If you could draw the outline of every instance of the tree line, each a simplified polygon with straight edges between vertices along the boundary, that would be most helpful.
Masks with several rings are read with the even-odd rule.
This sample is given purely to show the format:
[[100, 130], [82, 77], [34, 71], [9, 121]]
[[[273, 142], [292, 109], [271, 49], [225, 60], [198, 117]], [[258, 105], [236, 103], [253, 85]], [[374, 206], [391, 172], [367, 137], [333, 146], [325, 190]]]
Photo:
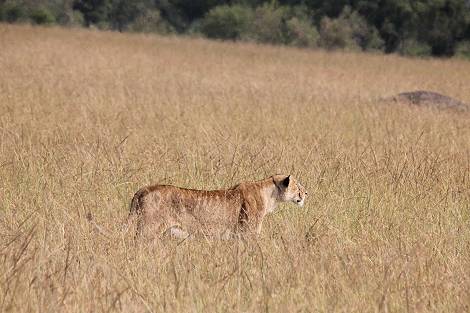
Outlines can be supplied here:
[[187, 34], [192, 35], [200, 35], [210, 38], [228, 40], [240, 40], [305, 47], [318, 47], [330, 50], [339, 49], [349, 50], [378, 51], [418, 56], [452, 56], [456, 54], [470, 57], [470, 0], [268, 0], [89, 0], [0, 0], [0, 21], [10, 23], [57, 24], [69, 26], [80, 26], [121, 31]]

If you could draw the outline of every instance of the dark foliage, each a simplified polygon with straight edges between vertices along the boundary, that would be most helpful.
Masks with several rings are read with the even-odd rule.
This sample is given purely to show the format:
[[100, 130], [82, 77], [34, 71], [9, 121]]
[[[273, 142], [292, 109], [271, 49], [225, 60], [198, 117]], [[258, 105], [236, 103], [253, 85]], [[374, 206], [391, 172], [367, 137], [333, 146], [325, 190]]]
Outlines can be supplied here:
[[381, 50], [387, 53], [395, 52], [416, 55], [431, 54], [437, 56], [467, 55], [470, 38], [470, 1], [466, 0], [272, 0], [90, 0], [39, 0], [35, 1], [15, 0], [0, 0], [0, 21], [11, 22], [29, 22], [39, 24], [80, 24], [121, 31], [153, 31], [160, 32], [199, 33], [212, 38], [239, 40], [251, 40], [276, 44], [285, 44], [309, 47], [321, 46], [330, 49], [347, 49], [355, 47], [362, 50]]

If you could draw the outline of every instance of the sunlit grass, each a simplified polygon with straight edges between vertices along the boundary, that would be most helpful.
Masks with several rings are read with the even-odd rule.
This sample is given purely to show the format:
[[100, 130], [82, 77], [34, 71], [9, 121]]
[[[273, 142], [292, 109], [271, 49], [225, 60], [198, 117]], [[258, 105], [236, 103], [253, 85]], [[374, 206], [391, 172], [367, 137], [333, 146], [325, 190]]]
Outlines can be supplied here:
[[[470, 304], [470, 115], [378, 103], [378, 98], [416, 89], [434, 90], [470, 103], [470, 63], [460, 60], [423, 60], [371, 54], [338, 53], [190, 39], [46, 28], [0, 25], [0, 311], [25, 312], [85, 312], [112, 311], [135, 312], [229, 312], [383, 312], [466, 312]], [[260, 179], [275, 173], [294, 173], [310, 192], [305, 208], [283, 205], [265, 221], [262, 235], [257, 241], [163, 241], [135, 244], [131, 235], [120, 232], [133, 193], [143, 185], [159, 182], [194, 188], [224, 188], [244, 180]], [[113, 236], [105, 237], [92, 230], [85, 217], [88, 212]]]

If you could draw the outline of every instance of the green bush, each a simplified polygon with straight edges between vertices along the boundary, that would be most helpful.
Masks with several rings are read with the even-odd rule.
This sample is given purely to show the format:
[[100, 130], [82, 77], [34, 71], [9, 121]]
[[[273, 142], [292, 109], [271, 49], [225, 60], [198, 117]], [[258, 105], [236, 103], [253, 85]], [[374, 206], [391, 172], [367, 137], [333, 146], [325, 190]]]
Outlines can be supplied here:
[[274, 7], [274, 6], [265, 4], [265, 5], [258, 7], [255, 11], [254, 17], [252, 22], [250, 25], [250, 29], [246, 36], [247, 37], [258, 42], [267, 43], [285, 43], [285, 36], [283, 27], [284, 19], [288, 11], [283, 7]]
[[368, 24], [366, 20], [356, 12], [351, 10], [349, 7], [345, 7], [340, 16], [336, 19], [332, 19], [325, 17], [321, 20], [320, 29], [320, 45], [327, 49], [370, 50], [381, 50], [384, 44], [376, 28]]
[[225, 39], [235, 40], [240, 39], [243, 34], [246, 34], [250, 27], [250, 24], [253, 19], [253, 10], [249, 7], [238, 5], [234, 5], [230, 6], [226, 5], [222, 5], [214, 8], [209, 11], [201, 22], [201, 32], [206, 36], [210, 38]]
[[356, 45], [360, 47], [363, 50], [380, 50], [384, 48], [384, 43], [379, 34], [378, 30], [373, 26], [368, 24], [364, 17], [363, 17], [356, 12], [351, 10], [349, 7], [346, 7], [341, 14], [340, 18], [344, 20], [346, 24], [351, 27], [351, 31], [352, 37]]
[[418, 57], [427, 56], [431, 55], [431, 49], [432, 49], [430, 45], [426, 43], [420, 42], [415, 39], [410, 38], [403, 41], [401, 47], [399, 47], [399, 52], [404, 55], [410, 56], [414, 56]]
[[153, 32], [157, 33], [166, 34], [173, 32], [171, 27], [166, 21], [161, 18], [160, 10], [152, 9], [154, 10], [147, 10], [138, 16], [135, 20], [129, 27], [130, 30], [136, 32], [153, 33]]
[[321, 21], [320, 26], [320, 37], [319, 42], [320, 46], [324, 48], [329, 50], [340, 49], [346, 49], [355, 50], [359, 48], [354, 41], [352, 37], [352, 31], [349, 25], [345, 24], [343, 20], [339, 19], [331, 19], [327, 17], [323, 17]]
[[61, 25], [72, 26], [84, 26], [84, 21], [83, 14], [77, 10], [73, 10], [71, 2], [66, 2], [68, 1], [61, 0], [61, 2], [55, 5], [47, 6], [54, 16], [57, 23]]
[[70, 18], [67, 22], [66, 24], [72, 26], [85, 26], [85, 21], [84, 17], [82, 13], [78, 11], [72, 11], [72, 14], [70, 14]]
[[470, 40], [466, 40], [459, 43], [456, 48], [456, 55], [459, 57], [470, 58]]
[[56, 20], [54, 16], [51, 12], [44, 8], [37, 8], [32, 10], [29, 16], [31, 21], [35, 24], [42, 25], [49, 25], [55, 23]]
[[5, 2], [7, 3], [3, 3], [0, 7], [0, 19], [1, 21], [5, 21], [9, 23], [19, 22], [27, 20], [27, 13], [24, 7], [17, 3]]
[[308, 15], [303, 7], [290, 7], [284, 6], [278, 7], [274, 5], [269, 5], [265, 4], [255, 10], [254, 18], [250, 26], [249, 32], [243, 38], [253, 40], [259, 42], [277, 44], [285, 44], [303, 47], [312, 47], [317, 45], [319, 35], [316, 29], [309, 20]]
[[290, 45], [301, 47], [313, 47], [317, 46], [319, 38], [319, 34], [315, 27], [308, 21], [304, 19], [299, 19], [298, 17], [294, 17], [286, 22], [287, 36]]
[[193, 23], [188, 31], [193, 34], [199, 31], [206, 36], [210, 38], [229, 39], [235, 40], [239, 39], [274, 44], [285, 44], [303, 47], [313, 47], [317, 45], [319, 36], [318, 32], [314, 26], [310, 21], [305, 9], [300, 6], [291, 8], [286, 6], [278, 6], [270, 4], [264, 4], [254, 10], [248, 7], [238, 5], [230, 6], [224, 5], [213, 8], [202, 21]]

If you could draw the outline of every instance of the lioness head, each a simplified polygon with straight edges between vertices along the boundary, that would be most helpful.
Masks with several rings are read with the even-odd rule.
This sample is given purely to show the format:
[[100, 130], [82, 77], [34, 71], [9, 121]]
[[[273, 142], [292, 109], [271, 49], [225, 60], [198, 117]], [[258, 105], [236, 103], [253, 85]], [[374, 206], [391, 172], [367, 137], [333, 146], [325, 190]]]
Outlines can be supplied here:
[[273, 175], [273, 180], [278, 189], [279, 193], [278, 198], [282, 201], [289, 201], [294, 203], [301, 207], [303, 206], [306, 198], [308, 194], [306, 190], [293, 176], [289, 175], [288, 176], [284, 175]]

